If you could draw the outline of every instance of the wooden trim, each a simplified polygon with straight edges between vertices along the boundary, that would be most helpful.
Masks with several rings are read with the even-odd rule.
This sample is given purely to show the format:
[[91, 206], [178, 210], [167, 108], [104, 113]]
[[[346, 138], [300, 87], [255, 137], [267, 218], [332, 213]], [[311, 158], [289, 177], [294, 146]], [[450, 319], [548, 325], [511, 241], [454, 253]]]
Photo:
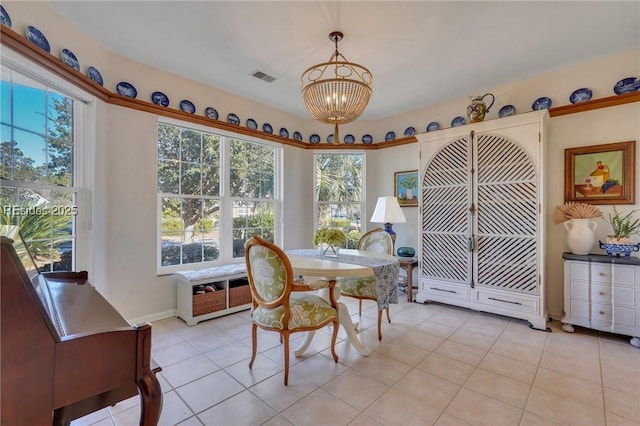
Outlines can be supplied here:
[[[404, 137], [396, 140], [379, 142], [368, 145], [324, 144], [311, 144], [251, 129], [202, 116], [198, 116], [177, 110], [164, 107], [145, 101], [125, 97], [112, 92], [96, 83], [83, 74], [68, 66], [59, 59], [29, 42], [26, 38], [4, 25], [0, 25], [0, 41], [2, 45], [19, 53], [64, 79], [107, 103], [137, 110], [207, 126], [305, 149], [325, 149], [348, 150], [355, 149], [373, 150], [390, 148], [417, 142], [416, 136]], [[640, 91], [626, 94], [617, 95], [596, 99], [575, 104], [561, 106], [549, 109], [550, 117], [560, 116], [635, 102], [640, 102]]]

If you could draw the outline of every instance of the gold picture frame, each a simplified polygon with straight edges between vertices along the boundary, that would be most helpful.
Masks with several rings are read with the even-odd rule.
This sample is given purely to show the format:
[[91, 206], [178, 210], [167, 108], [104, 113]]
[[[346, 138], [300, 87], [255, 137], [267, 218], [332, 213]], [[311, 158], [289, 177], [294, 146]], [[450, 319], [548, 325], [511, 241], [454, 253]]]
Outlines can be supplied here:
[[418, 206], [418, 170], [412, 170], [410, 171], [394, 172], [394, 195], [401, 207], [407, 207]]
[[564, 202], [580, 202], [603, 205], [626, 204], [635, 204], [635, 140], [622, 142], [565, 149], [565, 181]]

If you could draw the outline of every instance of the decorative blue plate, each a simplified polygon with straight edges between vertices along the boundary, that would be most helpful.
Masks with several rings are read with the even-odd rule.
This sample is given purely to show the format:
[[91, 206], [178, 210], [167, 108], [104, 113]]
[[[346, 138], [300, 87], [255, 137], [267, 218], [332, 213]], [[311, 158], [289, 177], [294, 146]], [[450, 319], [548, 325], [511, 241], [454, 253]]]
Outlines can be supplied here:
[[416, 131], [417, 130], [413, 127], [407, 127], [404, 132], [404, 136], [411, 136], [415, 135]]
[[548, 109], [551, 107], [552, 103], [551, 99], [547, 97], [542, 97], [537, 99], [536, 99], [532, 105], [532, 110], [537, 111], [537, 110]]
[[297, 131], [295, 131], [293, 135], [294, 139], [294, 140], [301, 141], [303, 140], [301, 133]]
[[60, 57], [63, 63], [67, 64], [68, 65], [78, 71], [80, 70], [80, 67], [79, 62], [77, 58], [74, 54], [74, 53], [67, 49], [62, 49], [61, 52]]
[[33, 26], [27, 26], [25, 30], [26, 37], [28, 40], [47, 52], [50, 53], [50, 46], [48, 41], [42, 32]]
[[514, 106], [512, 105], [504, 105], [499, 111], [499, 117], [501, 118], [510, 116], [515, 115], [516, 111]]
[[456, 116], [451, 122], [451, 127], [455, 127], [464, 125], [466, 124], [466, 120], [465, 118], [461, 116]]
[[334, 139], [334, 135], [333, 134], [329, 134], [327, 137], [327, 143], [333, 143]]
[[391, 141], [395, 139], [395, 133], [394, 131], [390, 131], [385, 134], [385, 141]]
[[280, 136], [284, 138], [289, 138], [289, 133], [287, 129], [285, 128], [280, 128], [279, 133]]
[[617, 82], [613, 88], [615, 94], [618, 95], [632, 92], [636, 91], [640, 89], [640, 79], [632, 77], [628, 77], [621, 80]]
[[347, 144], [352, 144], [355, 142], [355, 138], [354, 135], [350, 134], [346, 134], [344, 138], [344, 143]]
[[154, 104], [163, 106], [164, 107], [168, 107], [169, 103], [169, 99], [164, 93], [157, 91], [156, 91], [151, 94], [151, 100]]
[[263, 131], [266, 133], [272, 134], [273, 133], [273, 129], [271, 125], [268, 123], [264, 123], [262, 127]]
[[103, 79], [100, 73], [95, 67], [91, 66], [89, 66], [86, 71], [86, 73], [90, 80], [91, 80], [102, 86], [103, 84]]
[[572, 104], [590, 100], [592, 97], [592, 90], [587, 88], [581, 88], [576, 90], [570, 95], [569, 99]]
[[252, 130], [256, 130], [258, 127], [257, 123], [254, 119], [250, 118], [246, 120], [246, 127]]
[[12, 23], [11, 19], [9, 15], [2, 5], [0, 5], [0, 23], [7, 26], [7, 27], [11, 28], [12, 24]]
[[316, 134], [312, 134], [309, 139], [310, 143], [316, 144], [320, 142], [320, 136]]
[[180, 103], [180, 109], [184, 112], [191, 113], [189, 114], [194, 114], [196, 110], [195, 106], [191, 101], [187, 100], [182, 100]]
[[240, 121], [239, 117], [235, 114], [234, 113], [230, 113], [227, 117], [227, 121], [232, 124], [236, 125], [240, 125]]
[[131, 84], [127, 82], [119, 82], [116, 87], [117, 93], [123, 96], [129, 97], [132, 98], [136, 98], [137, 96], [137, 91], [135, 87]]
[[362, 143], [368, 145], [368, 144], [372, 144], [373, 140], [372, 136], [370, 134], [366, 134], [362, 136]]
[[219, 115], [216, 109], [212, 107], [207, 107], [204, 112], [206, 117], [216, 120], [219, 118]]
[[439, 130], [439, 123], [434, 121], [435, 122], [431, 122], [427, 125], [426, 130], [428, 132], [432, 131]]

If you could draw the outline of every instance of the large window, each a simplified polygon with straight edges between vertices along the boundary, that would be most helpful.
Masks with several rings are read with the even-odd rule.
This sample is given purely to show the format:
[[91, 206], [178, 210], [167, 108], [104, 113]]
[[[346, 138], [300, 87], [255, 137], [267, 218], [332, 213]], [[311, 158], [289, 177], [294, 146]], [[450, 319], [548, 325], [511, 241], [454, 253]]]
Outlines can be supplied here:
[[314, 157], [315, 179], [315, 200], [316, 222], [317, 228], [328, 227], [342, 228], [348, 237], [347, 248], [354, 248], [362, 232], [362, 216], [364, 209], [364, 153], [316, 153]]
[[275, 145], [235, 138], [229, 135], [215, 134], [202, 129], [187, 128], [176, 123], [158, 123], [158, 188], [160, 223], [159, 241], [160, 245], [160, 270], [164, 272], [180, 269], [187, 265], [210, 263], [215, 264], [244, 256], [244, 242], [255, 234], [273, 242], [276, 234], [276, 222], [274, 218], [281, 204], [276, 196], [281, 148]]
[[74, 160], [77, 152], [76, 127], [80, 121], [82, 102], [52, 87], [29, 66], [29, 76], [3, 59], [2, 69], [0, 116], [1, 135], [0, 156], [1, 200], [0, 223], [19, 225], [21, 232], [41, 271], [70, 270], [75, 269], [76, 217], [78, 213], [78, 180]]

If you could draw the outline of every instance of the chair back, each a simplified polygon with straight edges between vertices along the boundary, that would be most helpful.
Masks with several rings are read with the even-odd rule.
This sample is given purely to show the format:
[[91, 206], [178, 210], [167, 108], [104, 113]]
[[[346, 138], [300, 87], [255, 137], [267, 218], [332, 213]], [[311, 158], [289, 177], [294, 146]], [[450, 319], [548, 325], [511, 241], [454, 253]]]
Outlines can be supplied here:
[[362, 235], [358, 242], [357, 247], [358, 250], [364, 250], [371, 251], [393, 255], [393, 242], [389, 233], [388, 233], [381, 228], [377, 228]]
[[274, 244], [255, 235], [245, 243], [245, 259], [248, 279], [252, 296], [254, 307], [259, 305], [267, 309], [271, 309], [283, 305], [288, 308], [288, 302], [293, 283], [293, 270], [286, 254]]

